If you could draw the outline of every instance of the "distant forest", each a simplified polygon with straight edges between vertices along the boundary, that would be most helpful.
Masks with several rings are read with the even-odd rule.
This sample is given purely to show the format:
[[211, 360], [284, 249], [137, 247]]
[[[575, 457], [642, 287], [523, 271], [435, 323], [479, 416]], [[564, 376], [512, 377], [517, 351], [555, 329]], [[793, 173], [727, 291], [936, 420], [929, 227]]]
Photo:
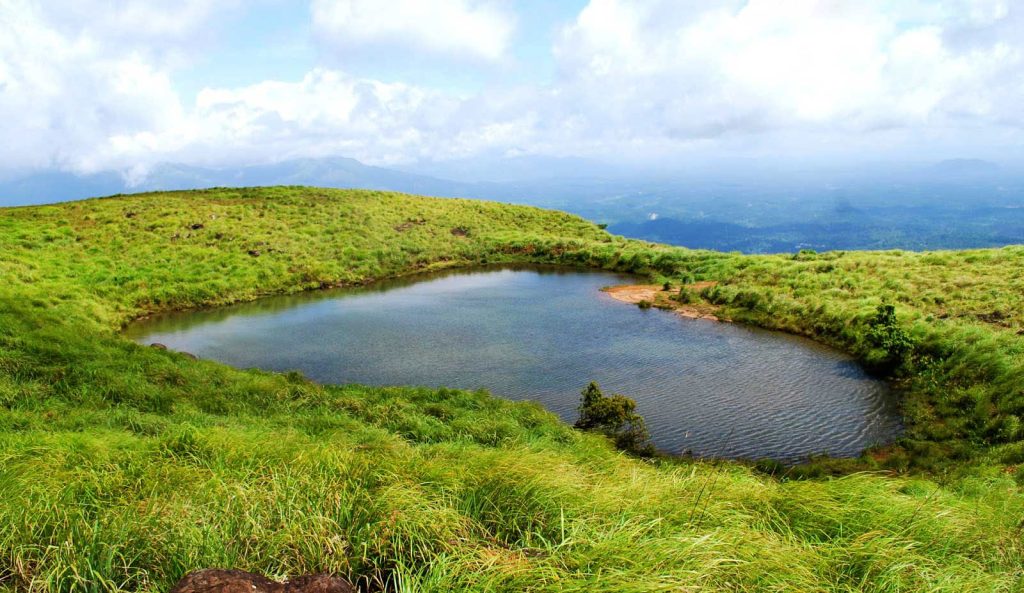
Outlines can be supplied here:
[[749, 226], [712, 218], [700, 219], [659, 218], [637, 222], [622, 222], [609, 225], [609, 231], [625, 236], [689, 247], [749, 253], [773, 253], [797, 251], [801, 249], [830, 250], [859, 250], [898, 249], [921, 250], [978, 248], [1024, 243], [1024, 207], [1009, 207], [953, 208], [918, 206], [897, 208], [866, 208], [851, 212], [835, 212], [834, 218], [816, 217], [800, 222], [801, 212], [793, 212], [793, 221], [761, 226]]

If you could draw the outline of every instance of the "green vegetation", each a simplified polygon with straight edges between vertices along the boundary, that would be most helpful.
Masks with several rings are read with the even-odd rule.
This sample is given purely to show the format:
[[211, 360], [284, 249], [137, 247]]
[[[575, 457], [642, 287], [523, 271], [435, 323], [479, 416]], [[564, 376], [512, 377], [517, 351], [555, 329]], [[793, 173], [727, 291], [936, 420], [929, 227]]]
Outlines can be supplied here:
[[913, 349], [914, 344], [910, 337], [897, 321], [894, 305], [879, 305], [876, 316], [868, 324], [867, 341], [877, 350], [868, 355], [867, 362], [873, 367], [887, 373], [891, 373], [905, 365], [908, 361], [908, 356]]
[[[369, 586], [406, 591], [1019, 591], [1024, 585], [1024, 501], [1016, 467], [1024, 458], [1020, 418], [1024, 409], [1024, 248], [932, 253], [830, 253], [756, 257], [672, 248], [614, 237], [582, 219], [556, 212], [464, 200], [441, 200], [372, 192], [269, 188], [136, 195], [0, 212], [0, 591], [166, 591], [184, 572], [203, 567], [233, 567], [278, 576], [324, 570], [347, 574]], [[297, 374], [244, 371], [129, 342], [117, 333], [131, 319], [162, 310], [223, 304], [271, 294], [362, 282], [442, 267], [512, 261], [600, 267], [648, 274], [656, 281], [713, 281], [692, 297], [717, 305], [732, 319], [814, 336], [868, 360], [879, 352], [900, 352], [901, 365], [892, 365], [905, 402], [907, 438], [855, 461], [828, 460], [773, 476], [745, 463], [694, 460], [641, 460], [621, 454], [606, 437], [573, 430], [539, 407], [462, 391], [315, 385]], [[890, 470], [797, 480], [794, 476], [854, 469]]]
[[590, 382], [581, 394], [581, 402], [579, 408], [579, 417], [574, 427], [584, 430], [596, 431], [608, 437], [621, 450], [640, 456], [651, 456], [655, 451], [649, 441], [650, 436], [647, 430], [645, 421], [636, 411], [636, 404], [634, 400], [619, 394], [604, 396], [597, 382]]
[[694, 302], [695, 298], [692, 292], [685, 286], [681, 286], [676, 296], [675, 300], [682, 304], [690, 304]]

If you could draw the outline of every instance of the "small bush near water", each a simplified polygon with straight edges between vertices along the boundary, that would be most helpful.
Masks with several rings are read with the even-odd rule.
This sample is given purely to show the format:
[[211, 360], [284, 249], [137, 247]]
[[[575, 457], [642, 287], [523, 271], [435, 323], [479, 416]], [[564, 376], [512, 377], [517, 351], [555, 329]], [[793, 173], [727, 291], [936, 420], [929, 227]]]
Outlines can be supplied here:
[[596, 382], [590, 382], [581, 394], [581, 402], [579, 408], [579, 418], [575, 424], [576, 428], [599, 432], [610, 438], [619, 449], [641, 456], [650, 456], [655, 452], [649, 441], [649, 434], [642, 416], [636, 413], [636, 402], [630, 398], [617, 394], [605, 396]]
[[875, 349], [867, 358], [868, 363], [884, 372], [890, 372], [905, 365], [907, 357], [914, 347], [914, 343], [909, 335], [898, 323], [894, 305], [884, 304], [878, 307], [876, 314], [868, 325], [867, 340]]

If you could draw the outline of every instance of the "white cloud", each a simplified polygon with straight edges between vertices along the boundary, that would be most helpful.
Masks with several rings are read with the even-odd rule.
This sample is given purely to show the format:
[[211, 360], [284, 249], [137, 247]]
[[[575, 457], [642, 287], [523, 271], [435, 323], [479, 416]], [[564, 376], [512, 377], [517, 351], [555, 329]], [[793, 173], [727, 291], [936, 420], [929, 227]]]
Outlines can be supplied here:
[[186, 119], [158, 133], [144, 132], [114, 136], [106, 146], [104, 158], [108, 163], [129, 162], [150, 165], [160, 161], [176, 161], [212, 165], [232, 165], [269, 162], [301, 157], [346, 156], [377, 165], [405, 164], [421, 159], [447, 159], [469, 157], [497, 147], [533, 145], [538, 141], [538, 115], [522, 108], [536, 99], [534, 89], [505, 93], [501, 96], [461, 98], [405, 84], [357, 78], [340, 71], [317, 68], [297, 82], [268, 81], [236, 89], [203, 89]]
[[406, 160], [421, 149], [428, 136], [436, 136], [434, 128], [447, 122], [446, 114], [453, 102], [441, 95], [399, 83], [391, 84], [355, 78], [334, 70], [315, 69], [297, 83], [270, 81], [235, 89], [205, 89], [199, 93], [194, 109], [183, 124], [156, 134], [145, 132], [111, 137], [110, 160], [143, 159], [152, 154], [149, 164], [161, 160], [178, 160], [188, 162], [243, 164], [299, 157], [343, 155], [383, 164]]
[[[93, 6], [0, 0], [0, 120], [3, 124], [2, 169], [55, 166], [85, 171], [112, 168], [142, 170], [160, 160], [225, 166], [297, 157], [343, 155], [382, 165], [500, 153], [669, 159], [688, 154], [721, 155], [741, 151], [782, 155], [896, 153], [925, 149], [950, 155], [1020, 147], [1024, 118], [1024, 22], [1021, 10], [1002, 0], [901, 1], [725, 0], [712, 4], [699, 0], [594, 0], [559, 34], [553, 51], [558, 73], [551, 84], [489, 88], [467, 97], [401, 83], [386, 83], [320, 65], [294, 81], [269, 80], [235, 88], [206, 88], [188, 105], [181, 104], [174, 86], [175, 71], [212, 31], [207, 21], [216, 19], [215, 2], [120, 2], [121, 11], [105, 11]], [[512, 21], [497, 5], [461, 2], [391, 4], [313, 0], [313, 16], [320, 35], [334, 34], [337, 49], [400, 39], [408, 47], [447, 55], [463, 53], [490, 60], [508, 53]]]
[[495, 61], [505, 55], [514, 29], [514, 17], [496, 3], [477, 0], [395, 0], [384, 2], [377, 0], [312, 0], [312, 14], [314, 30], [327, 46], [342, 54], [368, 46], [379, 48], [401, 48], [414, 51], [424, 51], [452, 57], [468, 57]]
[[[182, 113], [168, 73], [152, 64], [141, 51], [128, 45], [111, 46], [108, 38], [96, 30], [85, 28], [62, 30], [48, 15], [48, 11], [60, 12], [56, 3], [48, 4], [44, 9], [34, 3], [9, 0], [0, 3], [0, 85], [0, 116], [5, 141], [0, 146], [0, 156], [6, 169], [53, 166], [81, 170], [90, 170], [107, 164], [96, 160], [111, 135], [163, 128], [182, 118]], [[103, 18], [88, 21], [103, 25]], [[69, 3], [69, 9], [82, 6]]]
[[[722, 2], [710, 10], [701, 2], [656, 1], [637, 3], [614, 0], [593, 0], [564, 32], [556, 50], [562, 66], [562, 84], [572, 95], [572, 100], [585, 105], [594, 125], [622, 125], [624, 135], [669, 136], [680, 140], [783, 129], [828, 131], [840, 135], [894, 127], [946, 125], [954, 118], [974, 118], [974, 123], [987, 124], [998, 118], [1016, 117], [1005, 97], [1019, 92], [1024, 71], [1024, 35], [1009, 22], [1024, 25], [1018, 13], [1012, 14], [1007, 3], [994, 0], [935, 2], [764, 0]], [[965, 35], [975, 38], [971, 44], [955, 43]]]
[[191, 38], [201, 28], [219, 13], [237, 4], [237, 0], [75, 0], [53, 0], [43, 3], [35, 3], [41, 14], [52, 27], [65, 33], [76, 34], [86, 30], [107, 40], [132, 40], [150, 47]]
[[[183, 105], [173, 85], [175, 66], [182, 62], [185, 48], [194, 47], [212, 8], [195, 1], [186, 6], [122, 3], [122, 12], [108, 15], [94, 6], [98, 18], [85, 19], [82, 5], [70, 3], [63, 9], [24, 0], [0, 0], [0, 119], [5, 142], [0, 145], [0, 171], [53, 168], [89, 172], [112, 168], [143, 174], [148, 166], [163, 161], [218, 165], [273, 161], [291, 157], [345, 155], [380, 164], [404, 163], [425, 154], [470, 154], [495, 137], [502, 124], [493, 120], [485, 109], [474, 118], [470, 106], [467, 119], [455, 116], [465, 101], [414, 86], [357, 78], [340, 71], [316, 68], [296, 82], [270, 80], [238, 88], [208, 88], [199, 92], [193, 105]], [[150, 24], [151, 39], [143, 40], [134, 27], [141, 22], [165, 18], [164, 24]], [[462, 119], [469, 131], [452, 124]]]

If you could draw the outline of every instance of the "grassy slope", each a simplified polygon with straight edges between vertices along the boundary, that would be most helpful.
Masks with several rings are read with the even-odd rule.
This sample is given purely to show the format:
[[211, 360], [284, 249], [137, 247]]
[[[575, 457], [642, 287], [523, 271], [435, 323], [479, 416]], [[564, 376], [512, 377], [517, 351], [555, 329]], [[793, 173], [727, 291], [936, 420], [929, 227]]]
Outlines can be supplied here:
[[[338, 571], [410, 591], [482, 590], [623, 591], [733, 590], [1008, 591], [1023, 587], [1020, 488], [1005, 465], [1021, 456], [1019, 437], [1005, 426], [1021, 413], [1021, 274], [1024, 258], [1021, 248], [937, 254], [870, 253], [751, 257], [680, 250], [614, 238], [576, 217], [528, 208], [367, 192], [274, 188], [145, 195], [0, 211], [0, 548], [0, 590], [164, 590], [188, 569], [227, 565], [281, 575], [320, 570]], [[739, 318], [817, 336], [864, 355], [863, 321], [881, 300], [894, 302], [920, 344], [906, 378], [912, 436], [888, 461], [933, 460], [951, 452], [975, 461], [911, 477], [858, 474], [818, 480], [777, 481], [730, 462], [640, 462], [618, 455], [597, 437], [576, 433], [537, 407], [459, 391], [317, 386], [298, 376], [238, 370], [132, 344], [115, 334], [123, 322], [150, 311], [218, 303], [483, 260], [536, 260], [614, 267], [674, 278], [684, 271], [724, 282], [710, 297]]]

